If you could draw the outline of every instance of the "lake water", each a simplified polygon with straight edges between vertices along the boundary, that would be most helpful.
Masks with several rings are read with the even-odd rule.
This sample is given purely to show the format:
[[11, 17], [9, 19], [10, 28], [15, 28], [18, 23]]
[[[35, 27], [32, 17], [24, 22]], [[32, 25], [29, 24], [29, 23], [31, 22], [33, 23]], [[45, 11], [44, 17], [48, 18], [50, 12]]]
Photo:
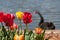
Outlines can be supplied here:
[[[43, 16], [45, 21], [49, 22], [53, 22], [55, 24], [56, 28], [56, 29], [60, 29], [60, 0], [0, 0], [0, 11], [2, 11], [15, 14], [16, 11], [28, 11], [32, 13], [33, 13], [33, 11], [37, 9], [38, 10], [40, 11]], [[34, 27], [38, 26], [38, 24], [40, 20], [38, 20], [39, 18], [40, 17], [36, 14], [32, 14], [33, 18], [33, 22], [27, 26], [29, 26], [29, 29], [33, 29]], [[19, 24], [18, 20], [15, 19], [15, 21], [18, 25]], [[25, 27], [25, 25], [22, 21], [22, 25], [24, 29]], [[34, 19], [35, 19], [35, 20], [34, 21]]]

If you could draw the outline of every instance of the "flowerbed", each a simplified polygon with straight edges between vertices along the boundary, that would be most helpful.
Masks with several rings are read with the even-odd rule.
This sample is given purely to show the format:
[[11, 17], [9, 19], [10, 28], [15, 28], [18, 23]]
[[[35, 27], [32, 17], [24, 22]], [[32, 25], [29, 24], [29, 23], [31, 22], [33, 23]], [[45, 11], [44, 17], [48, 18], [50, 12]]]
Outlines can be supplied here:
[[[34, 30], [29, 30], [28, 27], [29, 23], [33, 22], [32, 21], [32, 16], [30, 12], [24, 12], [18, 11], [17, 13], [16, 11], [16, 16], [19, 22], [20, 22], [19, 26], [18, 24], [14, 23], [15, 16], [13, 14], [9, 13], [0, 12], [0, 22], [2, 26], [1, 25], [0, 36], [0, 40], [44, 40], [45, 28], [44, 30], [41, 28], [36, 27], [38, 28], [34, 28]], [[23, 23], [24, 23], [26, 27], [22, 33], [22, 27], [21, 22], [23, 19]], [[48, 39], [47, 38], [47, 40], [48, 40]]]

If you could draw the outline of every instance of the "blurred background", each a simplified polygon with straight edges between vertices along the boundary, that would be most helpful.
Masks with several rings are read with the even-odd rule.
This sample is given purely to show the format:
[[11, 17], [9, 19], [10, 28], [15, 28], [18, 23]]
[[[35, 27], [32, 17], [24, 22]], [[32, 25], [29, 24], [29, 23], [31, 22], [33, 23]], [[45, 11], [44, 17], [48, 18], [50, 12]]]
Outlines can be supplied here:
[[[37, 9], [38, 10], [40, 11], [44, 18], [44, 21], [49, 22], [53, 22], [56, 27], [56, 29], [60, 29], [60, 0], [0, 0], [0, 11], [3, 11], [7, 13], [11, 13], [15, 14], [16, 11], [26, 11], [31, 12], [31, 13], [33, 17], [33, 22], [27, 26], [29, 26], [29, 29], [34, 29], [37, 25], [38, 27], [39, 20], [40, 22], [39, 18], [40, 18], [37, 14], [33, 14], [33, 11]], [[15, 21], [15, 23], [19, 24], [19, 22], [16, 18]], [[25, 27], [25, 25], [22, 21], [23, 30]]]

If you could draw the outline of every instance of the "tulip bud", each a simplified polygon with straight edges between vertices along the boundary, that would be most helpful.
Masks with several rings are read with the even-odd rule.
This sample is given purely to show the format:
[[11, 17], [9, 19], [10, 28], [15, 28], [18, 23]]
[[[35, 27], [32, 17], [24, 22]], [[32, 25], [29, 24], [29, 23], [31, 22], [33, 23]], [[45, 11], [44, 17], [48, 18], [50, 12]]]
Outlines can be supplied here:
[[42, 30], [41, 28], [35, 28], [35, 32], [38, 34], [41, 34]]
[[18, 27], [18, 25], [14, 23], [10, 28], [12, 30], [19, 28]]

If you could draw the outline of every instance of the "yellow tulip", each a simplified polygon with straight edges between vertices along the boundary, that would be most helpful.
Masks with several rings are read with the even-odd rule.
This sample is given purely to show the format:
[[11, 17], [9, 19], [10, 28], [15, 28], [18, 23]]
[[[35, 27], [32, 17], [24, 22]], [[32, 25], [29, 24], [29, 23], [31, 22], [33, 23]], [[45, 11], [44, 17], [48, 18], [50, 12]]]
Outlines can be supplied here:
[[24, 40], [24, 35], [19, 35], [19, 40]]
[[17, 33], [14, 37], [14, 40], [24, 40], [24, 35], [17, 35]]
[[17, 13], [16, 11], [16, 16], [20, 21], [23, 17], [23, 12], [19, 11]]
[[14, 36], [14, 40], [19, 40], [19, 36], [17, 34]]

